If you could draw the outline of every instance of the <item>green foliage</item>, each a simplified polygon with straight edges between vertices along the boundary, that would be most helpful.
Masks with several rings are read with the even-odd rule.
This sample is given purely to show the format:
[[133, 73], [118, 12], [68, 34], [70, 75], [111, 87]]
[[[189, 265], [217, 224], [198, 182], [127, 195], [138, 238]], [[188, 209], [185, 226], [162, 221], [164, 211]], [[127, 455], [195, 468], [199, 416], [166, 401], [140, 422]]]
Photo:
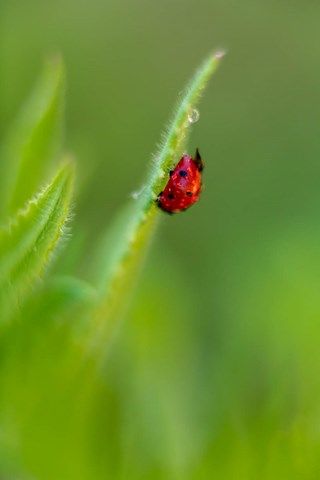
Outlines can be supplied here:
[[[60, 59], [50, 63], [29, 101], [5, 139], [1, 152], [2, 159], [1, 192], [1, 214], [3, 222], [0, 232], [0, 316], [1, 320], [3, 361], [0, 367], [2, 377], [3, 393], [0, 397], [1, 415], [5, 441], [0, 446], [0, 474], [7, 475], [24, 474], [23, 464], [27, 466], [27, 471], [40, 478], [79, 479], [93, 479], [96, 470], [89, 460], [88, 445], [95, 421], [93, 414], [101, 396], [108, 402], [102, 371], [112, 338], [130, 300], [160, 213], [154, 202], [155, 196], [168, 177], [169, 170], [178, 159], [187, 140], [191, 124], [190, 117], [208, 80], [218, 65], [221, 54], [210, 56], [196, 74], [182, 97], [141, 195], [120, 213], [104, 237], [91, 261], [91, 284], [70, 275], [61, 275], [58, 270], [48, 271], [48, 266], [66, 232], [66, 225], [69, 219], [74, 179], [74, 165], [70, 159], [65, 159], [48, 185], [40, 188], [60, 150], [64, 84], [63, 68]], [[9, 438], [15, 438], [15, 448], [10, 448]], [[32, 404], [37, 390], [37, 408]], [[48, 428], [52, 433], [50, 440], [45, 435]], [[71, 463], [71, 444], [74, 459]]]
[[[60, 2], [2, 0], [0, 11], [0, 133], [0, 223], [3, 230], [57, 174], [65, 149], [74, 152], [77, 163], [76, 195], [67, 231], [40, 277], [27, 280], [0, 325], [0, 480], [318, 480], [320, 476], [319, 381], [320, 359], [320, 303], [319, 154], [320, 2], [228, 2], [221, 0], [154, 2], [65, 0]], [[177, 159], [162, 154], [172, 122], [164, 133], [162, 145], [154, 147], [172, 104], [203, 49], [217, 41], [232, 50], [199, 106], [200, 122], [186, 125], [186, 137], [177, 150], [193, 153], [197, 145], [205, 162], [203, 195], [199, 204], [184, 214], [169, 217], [154, 208], [143, 248], [130, 248], [130, 237], [138, 213], [153, 208], [152, 200], [167, 180], [167, 171]], [[63, 53], [68, 70], [67, 144], [61, 149], [64, 78], [62, 62], [51, 61], [21, 111], [19, 107], [31, 84], [42, 57], [58, 48]], [[137, 278], [151, 238], [152, 250], [137, 283]], [[141, 185], [145, 187], [133, 202], [127, 195]], [[146, 176], [149, 152], [156, 152]], [[169, 160], [159, 171], [160, 157]], [[118, 211], [127, 198], [129, 205]]]
[[104, 349], [127, 304], [127, 297], [130, 296], [152, 236], [159, 213], [154, 201], [168, 179], [169, 171], [177, 162], [187, 141], [192, 123], [191, 119], [204, 89], [208, 81], [217, 68], [224, 52], [218, 52], [209, 56], [199, 69], [182, 95], [179, 104], [163, 138], [162, 145], [153, 162], [153, 167], [141, 192], [136, 201], [136, 205], [130, 205], [120, 216], [111, 232], [106, 235], [106, 245], [100, 247], [98, 264], [100, 272], [99, 295], [99, 302], [93, 316], [92, 333], [94, 349], [99, 351], [98, 344]]
[[2, 320], [11, 315], [13, 309], [23, 302], [25, 296], [42, 275], [57, 247], [59, 242], [64, 235], [65, 227], [70, 211], [70, 206], [73, 178], [73, 166], [68, 162], [61, 169], [51, 183], [36, 196], [29, 201], [23, 210], [19, 210], [9, 223], [0, 230], [0, 303], [1, 307], [0, 316]]
[[36, 192], [45, 175], [51, 168], [53, 159], [57, 154], [61, 145], [64, 102], [64, 68], [61, 60], [58, 56], [47, 64], [34, 91], [24, 106], [14, 124], [7, 134], [0, 151], [0, 220], [15, 212], [16, 208], [21, 208], [26, 201]]

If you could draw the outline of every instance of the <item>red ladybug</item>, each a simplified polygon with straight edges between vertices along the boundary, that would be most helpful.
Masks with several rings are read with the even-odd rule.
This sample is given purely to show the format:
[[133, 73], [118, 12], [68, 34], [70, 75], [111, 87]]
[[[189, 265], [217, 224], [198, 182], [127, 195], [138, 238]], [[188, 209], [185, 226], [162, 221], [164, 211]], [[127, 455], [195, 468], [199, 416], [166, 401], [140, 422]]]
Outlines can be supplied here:
[[200, 155], [197, 148], [194, 158], [186, 154], [182, 156], [182, 157], [174, 169], [170, 171], [170, 177], [164, 190], [158, 195], [157, 202], [158, 206], [164, 211], [170, 214], [177, 213], [185, 210], [198, 201], [200, 195], [202, 184], [202, 171], [204, 166]]

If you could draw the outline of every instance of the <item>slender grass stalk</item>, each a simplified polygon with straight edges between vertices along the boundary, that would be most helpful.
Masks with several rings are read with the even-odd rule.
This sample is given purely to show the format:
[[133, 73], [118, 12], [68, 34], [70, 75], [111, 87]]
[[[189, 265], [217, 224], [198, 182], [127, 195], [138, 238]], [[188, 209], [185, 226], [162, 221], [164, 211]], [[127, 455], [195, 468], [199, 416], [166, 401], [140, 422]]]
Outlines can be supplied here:
[[177, 162], [186, 143], [191, 126], [193, 122], [192, 118], [202, 93], [210, 78], [216, 70], [223, 56], [223, 52], [217, 52], [208, 57], [195, 74], [182, 96], [179, 104], [163, 138], [162, 146], [156, 155], [149, 176], [141, 194], [135, 203], [134, 207], [131, 206], [128, 210], [121, 228], [117, 231], [116, 249], [111, 256], [109, 248], [105, 250], [104, 257], [112, 258], [111, 265], [108, 259], [103, 269], [100, 261], [101, 281], [98, 286], [100, 294], [100, 299], [96, 308], [91, 317], [89, 343], [94, 352], [104, 351], [110, 340], [127, 304], [140, 269], [157, 222], [159, 210], [155, 203], [155, 199], [168, 180], [169, 171]]
[[206, 59], [197, 71], [182, 95], [179, 103], [172, 120], [163, 137], [163, 143], [158, 153], [155, 157], [154, 165], [147, 183], [148, 187], [145, 192], [144, 198], [147, 209], [150, 203], [150, 199], [154, 199], [162, 189], [167, 181], [169, 171], [183, 152], [191, 126], [195, 122], [192, 118], [202, 94], [209, 80], [219, 66], [220, 62], [224, 55], [224, 51], [218, 51]]

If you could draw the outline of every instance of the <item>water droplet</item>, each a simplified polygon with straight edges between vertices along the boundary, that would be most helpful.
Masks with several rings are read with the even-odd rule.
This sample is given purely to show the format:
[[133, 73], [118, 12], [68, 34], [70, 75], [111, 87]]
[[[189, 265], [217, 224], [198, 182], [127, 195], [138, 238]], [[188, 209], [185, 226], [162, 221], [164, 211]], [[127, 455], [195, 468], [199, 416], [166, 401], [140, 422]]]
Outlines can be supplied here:
[[197, 109], [193, 109], [189, 112], [188, 116], [188, 120], [190, 124], [196, 123], [199, 119], [200, 115], [199, 111]]
[[225, 49], [220, 49], [218, 50], [214, 53], [214, 57], [217, 59], [219, 59], [223, 58], [226, 54], [227, 53]]

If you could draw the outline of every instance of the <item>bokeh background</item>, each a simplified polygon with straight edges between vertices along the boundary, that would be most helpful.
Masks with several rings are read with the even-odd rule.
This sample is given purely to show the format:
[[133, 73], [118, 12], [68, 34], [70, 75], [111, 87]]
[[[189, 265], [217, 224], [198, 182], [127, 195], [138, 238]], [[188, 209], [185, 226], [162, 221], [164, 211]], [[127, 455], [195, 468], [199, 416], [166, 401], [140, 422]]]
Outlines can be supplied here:
[[[214, 48], [225, 47], [229, 52], [200, 105], [200, 120], [194, 125], [189, 151], [198, 146], [206, 162], [205, 187], [200, 203], [185, 214], [170, 217], [164, 215], [132, 304], [110, 354], [103, 394], [94, 414], [90, 440], [91, 473], [74, 467], [84, 461], [74, 444], [65, 453], [73, 467], [63, 475], [53, 468], [58, 459], [52, 459], [51, 474], [29, 478], [166, 479], [320, 479], [320, 161], [320, 32], [320, 3], [310, 0], [273, 1], [243, 0], [163, 0], [159, 2], [142, 0], [58, 0], [54, 2], [35, 0], [0, 0], [0, 132], [2, 136], [30, 90], [47, 56], [61, 51], [68, 71], [67, 112], [65, 144], [78, 160], [78, 185], [71, 245], [84, 245], [90, 256], [90, 246], [143, 181], [153, 152], [179, 93], [198, 64]], [[79, 258], [76, 269], [84, 276], [86, 266]], [[25, 457], [32, 465], [32, 447]]]

